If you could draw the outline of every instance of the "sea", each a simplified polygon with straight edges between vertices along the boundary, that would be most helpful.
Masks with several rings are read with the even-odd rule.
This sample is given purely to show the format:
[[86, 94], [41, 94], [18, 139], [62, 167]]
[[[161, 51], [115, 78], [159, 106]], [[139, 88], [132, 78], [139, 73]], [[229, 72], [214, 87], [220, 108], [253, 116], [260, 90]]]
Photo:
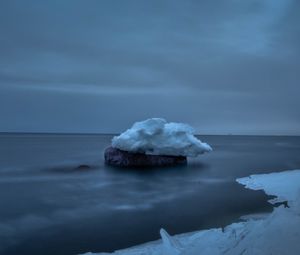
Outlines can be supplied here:
[[88, 252], [108, 252], [159, 239], [159, 232], [162, 227], [171, 235], [211, 228], [223, 228], [230, 223], [244, 220], [245, 216], [258, 217], [272, 211], [273, 206], [266, 201], [271, 198], [262, 192], [246, 189], [236, 182], [236, 178], [257, 174], [267, 173], [300, 168], [300, 137], [286, 136], [237, 136], [233, 135], [221, 136], [198, 136], [201, 141], [209, 143], [213, 149], [211, 153], [188, 159], [188, 164], [184, 166], [157, 168], [118, 168], [105, 165], [103, 155], [105, 148], [109, 146], [113, 135], [43, 134], [14, 134], [2, 133], [0, 137], [0, 254], [11, 255], [32, 255], [36, 254], [51, 255], [70, 255]]

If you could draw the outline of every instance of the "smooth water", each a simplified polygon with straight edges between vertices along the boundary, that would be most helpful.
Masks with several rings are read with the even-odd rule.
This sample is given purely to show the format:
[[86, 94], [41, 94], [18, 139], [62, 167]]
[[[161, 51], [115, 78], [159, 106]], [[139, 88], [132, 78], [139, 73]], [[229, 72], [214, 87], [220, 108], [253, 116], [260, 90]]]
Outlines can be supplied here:
[[[165, 228], [170, 234], [174, 234], [215, 227], [224, 227], [244, 215], [271, 211], [272, 207], [266, 202], [268, 198], [262, 191], [247, 190], [235, 182], [236, 178], [256, 173], [265, 173], [300, 168], [300, 137], [226, 136], [201, 136], [202, 140], [212, 145], [214, 152], [189, 161], [187, 166], [156, 169], [119, 169], [105, 166], [103, 160], [103, 151], [110, 143], [112, 136], [104, 135], [29, 135], [1, 134], [0, 139], [0, 254], [11, 255], [58, 254], [75, 254], [87, 252], [111, 251], [158, 239], [160, 228]], [[91, 169], [78, 169], [78, 165], [90, 165]]]

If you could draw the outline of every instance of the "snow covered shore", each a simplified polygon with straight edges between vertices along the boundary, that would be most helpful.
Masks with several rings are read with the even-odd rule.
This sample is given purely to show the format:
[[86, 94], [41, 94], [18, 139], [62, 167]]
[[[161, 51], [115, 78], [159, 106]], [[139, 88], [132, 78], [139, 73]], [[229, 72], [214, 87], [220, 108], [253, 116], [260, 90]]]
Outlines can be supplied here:
[[[191, 233], [182, 234], [171, 237], [163, 228], [160, 232], [162, 239], [112, 253], [116, 255], [198, 255], [240, 254], [247, 255], [253, 254], [258, 255], [282, 255], [287, 254], [292, 255], [300, 254], [300, 170], [294, 170], [275, 173], [258, 175], [237, 179], [238, 183], [243, 184], [247, 188], [255, 190], [263, 189], [266, 193], [277, 197], [268, 201], [272, 203], [287, 201], [289, 207], [286, 208], [282, 205], [274, 209], [274, 211], [263, 218], [257, 219], [248, 219], [246, 222], [234, 223], [228, 226], [223, 230], [219, 228], [199, 231]], [[102, 255], [111, 253], [97, 253]], [[90, 255], [95, 253], [85, 253]]]
[[121, 134], [113, 138], [112, 143], [112, 147], [125, 151], [137, 153], [142, 153], [154, 155], [161, 155], [182, 156], [195, 157], [206, 152], [212, 151], [212, 148], [207, 144], [202, 142], [194, 136], [194, 131], [192, 127], [186, 124], [180, 123], [172, 123], [174, 122], [167, 123], [163, 118], [153, 118], [143, 121], [134, 123], [132, 127]]

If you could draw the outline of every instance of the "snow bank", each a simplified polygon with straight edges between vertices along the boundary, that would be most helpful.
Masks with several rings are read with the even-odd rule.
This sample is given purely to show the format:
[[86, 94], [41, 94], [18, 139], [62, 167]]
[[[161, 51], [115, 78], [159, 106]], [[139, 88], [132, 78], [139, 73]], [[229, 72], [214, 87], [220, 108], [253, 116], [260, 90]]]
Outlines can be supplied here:
[[120, 135], [113, 138], [112, 143], [112, 147], [119, 148], [117, 149], [133, 152], [137, 152], [155, 155], [162, 155], [185, 156], [195, 157], [206, 152], [212, 151], [212, 148], [207, 144], [202, 142], [194, 136], [194, 131], [192, 127], [186, 124], [180, 123], [167, 123], [163, 118], [152, 118], [144, 121], [134, 123], [132, 127]]
[[[288, 202], [291, 207], [296, 207], [295, 203], [300, 202], [300, 170], [295, 170], [293, 171], [288, 171], [270, 174], [252, 175], [248, 177], [237, 179], [238, 183], [245, 185], [245, 187], [254, 190], [264, 190], [266, 194], [270, 195], [274, 195], [277, 197], [268, 201], [273, 204], [280, 202], [288, 201]], [[297, 180], [299, 184], [297, 186]]]
[[[269, 201], [273, 203], [280, 201], [287, 201], [290, 207], [286, 209], [283, 205], [274, 209], [274, 211], [262, 219], [255, 220], [251, 219], [245, 222], [235, 223], [228, 226], [222, 232], [222, 229], [214, 229], [199, 231], [192, 233], [183, 234], [171, 237], [165, 230], [161, 230], [161, 234], [162, 240], [114, 252], [115, 255], [136, 255], [140, 254], [149, 255], [210, 255], [230, 254], [235, 255], [239, 254], [248, 255], [252, 254], [259, 255], [296, 255], [300, 254], [300, 170], [295, 170], [286, 172], [258, 175], [252, 175], [248, 177], [236, 180], [248, 188], [256, 190], [263, 189], [268, 195], [276, 195], [277, 198]], [[105, 255], [109, 253], [97, 253]]]

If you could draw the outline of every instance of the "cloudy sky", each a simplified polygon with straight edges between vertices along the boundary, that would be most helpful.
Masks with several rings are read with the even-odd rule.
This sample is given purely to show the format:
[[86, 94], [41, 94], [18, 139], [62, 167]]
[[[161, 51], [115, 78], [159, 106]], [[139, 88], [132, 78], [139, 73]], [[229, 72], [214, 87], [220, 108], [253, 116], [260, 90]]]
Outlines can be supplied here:
[[300, 0], [228, 0], [224, 1], [128, 0], [93, 0], [9, 1], [0, 1], [0, 131], [47, 132], [119, 132], [130, 126], [132, 122], [150, 117], [163, 117], [170, 121], [187, 122], [194, 126], [199, 134], [300, 134], [300, 84]]

